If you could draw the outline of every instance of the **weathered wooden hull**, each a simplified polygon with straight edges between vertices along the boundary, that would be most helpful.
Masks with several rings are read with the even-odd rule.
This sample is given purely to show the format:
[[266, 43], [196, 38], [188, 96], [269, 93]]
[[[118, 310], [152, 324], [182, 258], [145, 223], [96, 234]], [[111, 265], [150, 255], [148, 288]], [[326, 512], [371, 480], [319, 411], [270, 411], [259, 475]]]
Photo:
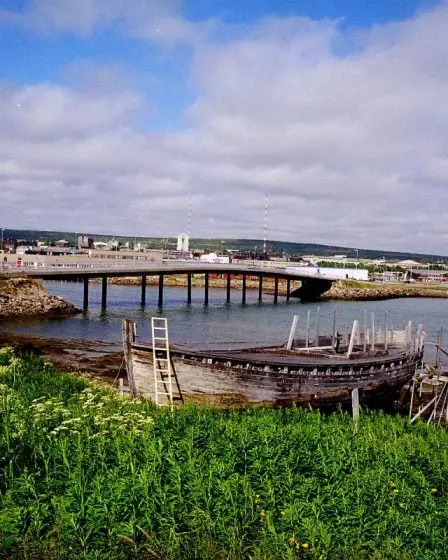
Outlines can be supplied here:
[[[250, 406], [256, 404], [275, 406], [301, 405], [328, 406], [349, 401], [352, 389], [359, 388], [361, 402], [369, 402], [374, 399], [395, 398], [402, 386], [411, 379], [422, 359], [422, 350], [408, 355], [404, 352], [393, 352], [389, 355], [365, 360], [322, 360], [297, 356], [288, 358], [238, 351], [208, 353], [171, 349], [171, 362], [178, 380], [178, 387], [173, 387], [174, 397], [186, 401], [219, 404], [225, 406]], [[154, 399], [154, 377], [152, 349], [148, 346], [132, 344], [128, 352], [128, 361], [131, 366], [133, 392], [144, 397]]]

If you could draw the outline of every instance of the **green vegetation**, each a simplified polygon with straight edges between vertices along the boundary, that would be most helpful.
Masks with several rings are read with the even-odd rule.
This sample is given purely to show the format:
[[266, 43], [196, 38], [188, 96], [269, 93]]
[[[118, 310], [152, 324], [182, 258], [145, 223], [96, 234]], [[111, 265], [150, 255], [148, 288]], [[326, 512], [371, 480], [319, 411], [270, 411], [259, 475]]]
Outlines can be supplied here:
[[357, 431], [346, 412], [325, 415], [305, 409], [225, 411], [185, 406], [172, 413], [91, 385], [76, 377], [59, 374], [51, 365], [36, 357], [14, 357], [10, 351], [0, 352], [0, 557], [19, 559], [154, 559], [353, 559], [440, 559], [448, 557], [448, 433], [443, 429], [421, 423], [410, 426], [407, 419], [378, 413], [363, 413]]

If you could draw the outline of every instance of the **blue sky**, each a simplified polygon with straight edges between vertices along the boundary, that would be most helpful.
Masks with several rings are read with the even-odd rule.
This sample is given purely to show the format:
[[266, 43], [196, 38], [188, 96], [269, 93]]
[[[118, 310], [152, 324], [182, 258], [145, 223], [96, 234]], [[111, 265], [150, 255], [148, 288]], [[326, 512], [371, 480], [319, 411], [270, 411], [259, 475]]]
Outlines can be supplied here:
[[[447, 3], [443, 0], [185, 0], [107, 0], [3, 0], [0, 11], [0, 189], [8, 194], [0, 210], [0, 219], [9, 227], [79, 230], [167, 236], [186, 228], [185, 200], [193, 200], [193, 235], [227, 237], [262, 237], [264, 196], [270, 196], [270, 236], [276, 239], [443, 252], [448, 235], [439, 216], [448, 183], [446, 99], [448, 95]], [[76, 194], [83, 196], [84, 209], [75, 207]], [[300, 208], [300, 224], [290, 209]], [[416, 230], [412, 242], [405, 232]], [[108, 211], [96, 213], [99, 204]], [[55, 201], [51, 209], [45, 201]]]

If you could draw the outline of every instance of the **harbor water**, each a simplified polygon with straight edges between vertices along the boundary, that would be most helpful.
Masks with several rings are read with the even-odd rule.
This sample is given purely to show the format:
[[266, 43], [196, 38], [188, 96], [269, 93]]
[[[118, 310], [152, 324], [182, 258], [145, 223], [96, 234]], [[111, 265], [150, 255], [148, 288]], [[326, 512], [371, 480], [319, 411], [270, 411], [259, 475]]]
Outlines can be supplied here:
[[[241, 305], [241, 293], [238, 289], [231, 292], [231, 303], [226, 303], [226, 289], [211, 289], [209, 293], [209, 306], [204, 306], [204, 288], [192, 288], [192, 304], [186, 304], [186, 288], [165, 287], [163, 308], [157, 308], [157, 286], [148, 286], [146, 307], [140, 306], [140, 287], [109, 284], [107, 308], [101, 309], [101, 284], [91, 283], [89, 294], [89, 310], [70, 318], [8, 324], [8, 330], [35, 336], [107, 341], [121, 348], [121, 329], [122, 319], [127, 318], [136, 322], [138, 339], [150, 341], [150, 316], [168, 317], [170, 342], [192, 342], [218, 344], [229, 346], [248, 343], [280, 344], [286, 342], [294, 314], [299, 314], [299, 329], [304, 332], [309, 310], [311, 339], [316, 328], [316, 318], [319, 314], [319, 333], [331, 332], [334, 308], [337, 316], [337, 329], [342, 332], [351, 329], [353, 320], [357, 318], [362, 328], [367, 311], [368, 322], [370, 327], [371, 313], [375, 313], [375, 329], [384, 329], [387, 314], [388, 328], [402, 328], [411, 320], [415, 328], [422, 322], [427, 333], [427, 341], [436, 341], [439, 329], [448, 330], [447, 318], [448, 300], [428, 298], [402, 298], [379, 301], [323, 301], [303, 304], [293, 299], [289, 302], [280, 297], [278, 303], [274, 305], [272, 296], [263, 295], [263, 303], [258, 303], [258, 290], [247, 290], [246, 305]], [[70, 301], [78, 307], [82, 307], [83, 292], [81, 283], [72, 282], [50, 281], [44, 283], [49, 292]], [[444, 336], [444, 344], [448, 338]]]

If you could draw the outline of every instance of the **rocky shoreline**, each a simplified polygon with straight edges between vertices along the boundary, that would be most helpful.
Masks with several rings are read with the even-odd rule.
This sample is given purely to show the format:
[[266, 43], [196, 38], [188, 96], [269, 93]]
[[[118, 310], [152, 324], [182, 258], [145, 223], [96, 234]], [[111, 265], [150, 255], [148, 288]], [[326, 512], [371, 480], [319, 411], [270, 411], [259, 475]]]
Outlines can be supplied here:
[[58, 318], [70, 316], [82, 312], [71, 303], [66, 301], [62, 298], [48, 294], [47, 290], [38, 281], [25, 277], [19, 277], [15, 278], [0, 278], [0, 320], [20, 318]]
[[357, 301], [372, 301], [402, 298], [448, 298], [448, 287], [446, 286], [423, 284], [413, 284], [366, 283], [342, 280], [333, 283], [329, 291], [324, 293], [321, 297], [322, 300]]

